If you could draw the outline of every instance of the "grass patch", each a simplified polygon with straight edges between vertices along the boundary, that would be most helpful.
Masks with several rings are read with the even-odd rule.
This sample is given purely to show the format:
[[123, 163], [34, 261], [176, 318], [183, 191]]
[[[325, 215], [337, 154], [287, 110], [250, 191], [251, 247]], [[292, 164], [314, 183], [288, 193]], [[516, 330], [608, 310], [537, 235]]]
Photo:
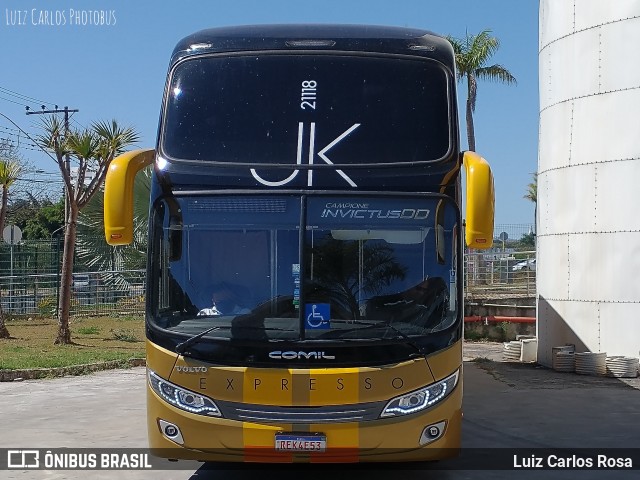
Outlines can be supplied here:
[[91, 326], [89, 327], [81, 327], [77, 329], [77, 333], [81, 335], [97, 335], [100, 333], [100, 329], [96, 326]]
[[[19, 369], [65, 367], [76, 365], [118, 360], [125, 361], [132, 358], [145, 358], [144, 340], [145, 336], [143, 317], [92, 317], [94, 318], [71, 319], [72, 340], [76, 344], [62, 346], [54, 345], [58, 327], [56, 319], [40, 319], [31, 321], [24, 319], [6, 321], [12, 339], [0, 339], [0, 369], [15, 370]], [[113, 333], [118, 331], [118, 337]]]
[[137, 342], [141, 341], [136, 337], [134, 330], [122, 329], [115, 329], [111, 331], [112, 335], [114, 339], [119, 341], [126, 342]]
[[493, 360], [490, 359], [486, 357], [477, 357], [473, 359], [472, 362], [481, 364], [484, 363], [494, 363]]

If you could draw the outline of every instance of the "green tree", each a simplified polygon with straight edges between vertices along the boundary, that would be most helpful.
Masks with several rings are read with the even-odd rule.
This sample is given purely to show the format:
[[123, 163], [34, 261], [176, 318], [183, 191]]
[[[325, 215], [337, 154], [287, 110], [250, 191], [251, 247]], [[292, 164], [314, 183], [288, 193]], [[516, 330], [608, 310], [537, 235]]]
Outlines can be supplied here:
[[[116, 121], [95, 123], [87, 130], [66, 130], [58, 118], [54, 116], [46, 119], [42, 124], [43, 133], [37, 137], [37, 144], [53, 153], [65, 184], [68, 209], [65, 226], [58, 319], [58, 333], [55, 344], [71, 344], [69, 321], [73, 265], [76, 242], [78, 217], [80, 212], [89, 202], [99, 190], [104, 180], [108, 168], [114, 158], [138, 140], [138, 134], [131, 128], [122, 128]], [[66, 161], [67, 155], [76, 168], [73, 177]]]
[[38, 210], [33, 218], [28, 220], [24, 230], [26, 238], [33, 239], [47, 239], [51, 238], [52, 234], [64, 226], [64, 201], [62, 200], [56, 203], [49, 203], [44, 205]]
[[[22, 174], [23, 168], [16, 151], [11, 144], [4, 143], [0, 151], [0, 183], [2, 194], [0, 205], [0, 233], [4, 230], [6, 216], [8, 208], [9, 190]], [[6, 326], [3, 312], [0, 303], [0, 338], [9, 338], [10, 334]]]
[[23, 238], [27, 240], [46, 239], [50, 239], [53, 233], [64, 225], [64, 200], [60, 199], [58, 202], [54, 203], [49, 200], [39, 200], [35, 198], [13, 200], [9, 208], [7, 217], [10, 222], [19, 226], [23, 232]]
[[22, 173], [22, 166], [18, 160], [6, 158], [0, 158], [0, 184], [2, 193], [0, 209], [0, 233], [4, 228], [8, 208], [9, 190], [20, 177]]
[[[306, 260], [309, 269], [313, 268], [315, 286], [311, 288], [312, 292], [327, 296], [337, 304], [342, 306], [350, 317], [354, 319], [360, 318], [358, 297], [361, 292], [367, 294], [376, 294], [395, 280], [405, 278], [407, 271], [407, 267], [399, 263], [395, 257], [393, 250], [389, 245], [368, 241], [341, 241], [328, 237], [312, 248]], [[313, 266], [310, 265], [313, 258]]]
[[538, 174], [536, 173], [532, 173], [533, 181], [527, 185], [527, 189], [526, 194], [522, 197], [529, 200], [535, 204], [537, 205], [537, 182]]
[[523, 235], [519, 241], [518, 246], [526, 249], [535, 248], [535, 235], [532, 231], [528, 233]]
[[523, 198], [527, 199], [534, 203], [534, 228], [535, 228], [537, 216], [537, 184], [538, 174], [536, 173], [532, 173], [533, 181], [528, 184], [526, 193]]
[[78, 220], [77, 258], [86, 265], [100, 271], [114, 271], [120, 269], [128, 270], [145, 268], [146, 262], [148, 231], [148, 207], [151, 184], [151, 171], [149, 167], [136, 177], [134, 183], [134, 233], [132, 245], [111, 247], [107, 244], [104, 237], [104, 193], [101, 189], [80, 214]]
[[477, 97], [477, 84], [478, 80], [496, 81], [507, 84], [517, 84], [516, 79], [506, 68], [499, 64], [487, 65], [499, 48], [499, 40], [490, 35], [490, 30], [485, 30], [475, 35], [466, 34], [465, 38], [459, 39], [449, 36], [447, 38], [453, 47], [455, 54], [458, 81], [467, 81], [468, 93], [466, 105], [466, 115], [468, 146], [469, 150], [474, 151], [476, 146], [473, 116], [475, 109]]
[[0, 184], [2, 187], [2, 205], [0, 205], [0, 233], [4, 228], [4, 224], [7, 217], [7, 209], [9, 202], [9, 190], [20, 177], [22, 173], [22, 165], [16, 160], [4, 159], [0, 159]]

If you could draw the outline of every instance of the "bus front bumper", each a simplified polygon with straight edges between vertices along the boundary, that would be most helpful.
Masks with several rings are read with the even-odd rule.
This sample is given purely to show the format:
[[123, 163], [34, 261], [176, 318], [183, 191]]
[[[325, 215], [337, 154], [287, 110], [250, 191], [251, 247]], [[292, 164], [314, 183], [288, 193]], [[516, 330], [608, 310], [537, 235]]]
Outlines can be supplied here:
[[[245, 422], [189, 413], [168, 404], [147, 386], [149, 445], [155, 455], [167, 458], [205, 461], [291, 463], [427, 461], [453, 457], [457, 455], [460, 444], [462, 411], [462, 386], [460, 381], [455, 389], [440, 403], [421, 412], [395, 417], [362, 422], [299, 424], [274, 424]], [[276, 438], [278, 434], [316, 435], [326, 439], [325, 451], [276, 451]]]

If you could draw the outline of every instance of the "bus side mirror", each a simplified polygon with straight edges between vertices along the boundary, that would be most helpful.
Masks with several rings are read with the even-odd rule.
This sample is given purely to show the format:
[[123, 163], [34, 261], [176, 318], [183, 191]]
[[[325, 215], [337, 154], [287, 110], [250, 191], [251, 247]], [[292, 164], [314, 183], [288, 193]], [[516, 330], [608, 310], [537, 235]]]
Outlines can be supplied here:
[[104, 222], [106, 242], [110, 245], [129, 245], [133, 240], [133, 191], [135, 176], [142, 169], [152, 163], [155, 158], [155, 149], [130, 151], [119, 156], [112, 161], [106, 174], [104, 194]]
[[494, 184], [491, 169], [487, 161], [475, 152], [467, 151], [463, 155], [463, 162], [466, 172], [466, 228], [465, 232], [466, 244], [469, 248], [484, 249], [492, 248], [493, 240], [495, 201]]

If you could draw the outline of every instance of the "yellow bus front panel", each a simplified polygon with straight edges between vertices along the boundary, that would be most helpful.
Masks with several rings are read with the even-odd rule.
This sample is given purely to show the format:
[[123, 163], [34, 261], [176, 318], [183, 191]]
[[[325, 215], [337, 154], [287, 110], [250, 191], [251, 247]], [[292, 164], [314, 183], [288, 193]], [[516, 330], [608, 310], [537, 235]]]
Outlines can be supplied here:
[[[283, 369], [212, 366], [173, 354], [149, 343], [149, 371], [172, 371], [168, 382], [212, 399], [229, 418], [191, 413], [169, 403], [148, 385], [148, 423], [150, 447], [162, 451], [161, 455], [172, 458], [186, 458], [210, 461], [307, 462], [412, 461], [437, 459], [455, 455], [460, 444], [462, 391], [461, 364], [461, 341], [449, 348], [428, 357], [380, 367], [310, 369]], [[435, 383], [459, 371], [456, 385], [441, 401], [414, 413], [384, 417], [380, 416], [389, 401]], [[277, 434], [317, 435], [327, 439], [323, 451], [276, 451], [275, 439]], [[298, 414], [309, 420], [296, 419]]]

